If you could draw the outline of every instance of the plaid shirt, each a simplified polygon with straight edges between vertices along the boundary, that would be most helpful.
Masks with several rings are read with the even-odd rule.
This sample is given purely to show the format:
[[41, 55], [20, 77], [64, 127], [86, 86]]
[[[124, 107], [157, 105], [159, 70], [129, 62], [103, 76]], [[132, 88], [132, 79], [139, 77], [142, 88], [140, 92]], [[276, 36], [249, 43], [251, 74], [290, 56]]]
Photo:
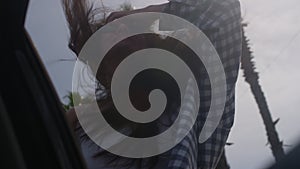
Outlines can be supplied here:
[[238, 74], [241, 52], [241, 21], [240, 4], [238, 0], [170, 0], [169, 6], [165, 10], [165, 12], [184, 18], [192, 23], [205, 33], [216, 49], [220, 57], [225, 71], [227, 87], [227, 92], [226, 103], [221, 121], [211, 137], [205, 142], [201, 144], [198, 141], [199, 135], [206, 119], [210, 104], [210, 98], [209, 94], [205, 95], [205, 93], [210, 93], [210, 81], [208, 77], [203, 78], [204, 86], [200, 90], [201, 96], [200, 111], [197, 118], [196, 124], [186, 137], [174, 148], [172, 149], [168, 168], [173, 169], [211, 169], [215, 168], [221, 155], [234, 120], [235, 104], [235, 86]]
[[[204, 74], [201, 76], [203, 84], [200, 88], [200, 110], [195, 124], [188, 134], [178, 145], [162, 156], [167, 158], [167, 164], [169, 169], [214, 169], [216, 166], [224, 148], [228, 135], [233, 124], [235, 107], [234, 97], [235, 95], [235, 84], [237, 79], [241, 52], [241, 29], [240, 6], [238, 0], [169, 0], [170, 2], [164, 12], [173, 14], [183, 18], [189, 21], [195, 25], [205, 33], [216, 49], [220, 57], [225, 71], [227, 87], [227, 92], [226, 103], [223, 115], [218, 127], [207, 141], [201, 144], [197, 141], [207, 116], [211, 101], [210, 98], [210, 79]], [[78, 124], [75, 130], [83, 151], [84, 156], [87, 161], [89, 168], [103, 168], [107, 162], [103, 157], [97, 157], [97, 154], [101, 154], [104, 150], [99, 147], [89, 139], [79, 124]], [[194, 88], [193, 84], [189, 82], [184, 95], [184, 99], [183, 103], [188, 103], [182, 106], [187, 110], [191, 110], [194, 106], [193, 102]], [[186, 131], [186, 126], [193, 117], [189, 114], [185, 114], [185, 117], [182, 119], [180, 129], [178, 129], [178, 133]], [[105, 90], [99, 83], [99, 87], [97, 91], [97, 99], [105, 98]], [[120, 158], [122, 163], [123, 158]]]

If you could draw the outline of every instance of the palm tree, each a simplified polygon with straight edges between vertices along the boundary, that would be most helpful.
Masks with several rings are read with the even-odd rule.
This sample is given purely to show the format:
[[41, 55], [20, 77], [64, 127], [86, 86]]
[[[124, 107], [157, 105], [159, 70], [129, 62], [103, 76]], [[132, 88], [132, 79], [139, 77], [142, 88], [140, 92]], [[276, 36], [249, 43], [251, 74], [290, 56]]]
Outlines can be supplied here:
[[245, 33], [244, 28], [248, 25], [244, 24], [243, 23], [242, 40], [242, 50], [241, 69], [242, 69], [244, 73], [245, 81], [249, 84], [259, 109], [259, 111], [263, 120], [265, 126], [266, 132], [268, 139], [269, 144], [270, 142], [272, 152], [277, 162], [284, 156], [283, 143], [279, 139], [279, 137], [275, 126], [279, 119], [274, 122], [271, 115], [264, 93], [260, 84], [259, 83], [259, 77], [258, 72], [256, 72], [254, 64], [252, 51], [250, 49], [249, 45], [249, 41], [246, 36]]

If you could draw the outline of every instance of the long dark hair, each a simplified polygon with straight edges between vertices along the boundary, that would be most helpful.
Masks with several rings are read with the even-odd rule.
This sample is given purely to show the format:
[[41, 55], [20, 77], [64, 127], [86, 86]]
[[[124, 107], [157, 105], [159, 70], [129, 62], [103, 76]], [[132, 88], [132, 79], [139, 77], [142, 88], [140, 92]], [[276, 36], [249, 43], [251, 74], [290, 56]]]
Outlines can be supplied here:
[[[69, 27], [70, 35], [68, 47], [78, 56], [80, 51], [85, 43], [92, 35], [96, 31], [100, 28], [105, 25], [106, 11], [99, 9], [95, 9], [93, 4], [89, 4], [86, 0], [62, 0], [63, 7]], [[95, 154], [94, 158], [100, 158], [105, 157], [105, 158], [109, 157], [111, 162], [106, 165], [110, 166], [126, 168], [144, 168], [151, 169], [156, 165], [158, 161], [158, 157], [153, 157], [141, 159], [126, 158], [114, 155], [106, 151], [102, 151], [96, 154]], [[103, 67], [102, 76], [97, 74], [98, 81], [106, 88], [110, 88], [110, 83], [105, 76], [110, 76], [111, 68], [117, 63], [112, 59], [103, 62]], [[105, 107], [104, 114], [107, 114], [108, 118], [114, 118], [110, 116], [113, 110], [111, 105], [113, 105], [112, 100], [108, 99], [102, 101], [99, 106]], [[131, 133], [141, 133], [137, 125], [129, 125], [133, 132]], [[118, 122], [119, 126], [115, 126], [118, 128], [123, 128], [125, 124], [128, 128], [128, 124], [123, 121]], [[135, 40], [141, 40], [140, 38]], [[88, 140], [88, 136], [86, 135], [86, 136]]]
[[97, 15], [101, 14], [101, 10], [98, 8], [95, 9], [93, 4], [89, 4], [86, 0], [62, 0], [63, 7], [68, 24], [70, 32], [69, 44], [69, 48], [77, 55], [78, 55], [83, 46], [88, 39], [93, 33], [104, 25], [105, 17], [106, 14], [105, 11], [102, 11], [102, 18], [98, 19], [95, 19]]

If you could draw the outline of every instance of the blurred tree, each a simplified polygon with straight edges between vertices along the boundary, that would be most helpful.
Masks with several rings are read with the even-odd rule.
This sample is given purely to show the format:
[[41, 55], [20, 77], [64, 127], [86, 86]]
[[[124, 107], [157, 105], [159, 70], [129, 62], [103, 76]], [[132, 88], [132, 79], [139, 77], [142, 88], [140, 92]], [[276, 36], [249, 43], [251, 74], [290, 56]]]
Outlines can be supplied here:
[[126, 1], [124, 3], [120, 5], [120, 11], [130, 11], [134, 9], [131, 3]]
[[[67, 111], [74, 107], [79, 105], [82, 104], [88, 104], [92, 102], [93, 100], [93, 99], [87, 96], [88, 97], [82, 97], [79, 93], [69, 92], [68, 93], [64, 98], [68, 99], [66, 104], [63, 104], [64, 109]], [[74, 102], [75, 101], [77, 102]]]
[[65, 96], [63, 97], [67, 99], [67, 103], [65, 104], [63, 104], [63, 108], [67, 111], [74, 107], [74, 101], [72, 100], [76, 99], [78, 100], [81, 96], [77, 93], [67, 92], [69, 93]]

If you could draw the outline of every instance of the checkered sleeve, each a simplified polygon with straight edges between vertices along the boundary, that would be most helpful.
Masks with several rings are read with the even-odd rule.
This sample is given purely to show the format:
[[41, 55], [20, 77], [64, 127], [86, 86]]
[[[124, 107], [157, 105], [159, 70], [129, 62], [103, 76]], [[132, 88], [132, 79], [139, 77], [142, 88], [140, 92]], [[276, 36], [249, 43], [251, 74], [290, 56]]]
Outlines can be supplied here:
[[[210, 31], [207, 35], [215, 47], [219, 55], [223, 65], [225, 71], [227, 88], [226, 102], [222, 118], [218, 126], [212, 135], [207, 141], [203, 143], [198, 145], [198, 168], [205, 169], [211, 169], [215, 168], [221, 155], [225, 145], [231, 128], [233, 124], [234, 119], [235, 105], [235, 86], [238, 74], [239, 65], [240, 61], [241, 49], [241, 28], [240, 9], [240, 5], [238, 1], [232, 0], [225, 0], [225, 1], [214, 3], [211, 10], [207, 11], [207, 15], [206, 19], [208, 23], [210, 22], [212, 23], [207, 25], [206, 30], [213, 30], [215, 31]], [[200, 124], [205, 120], [205, 116], [198, 119]], [[197, 25], [203, 24], [203, 20], [195, 24], [199, 24]], [[204, 103], [204, 111], [207, 110]], [[207, 81], [210, 79], [206, 79]]]
[[[196, 150], [189, 146], [196, 146], [191, 142], [195, 141], [195, 137], [198, 137], [206, 119], [210, 104], [210, 96], [208, 95], [201, 96], [202, 93], [210, 93], [210, 79], [206, 76], [203, 80], [203, 86], [200, 90], [201, 103], [200, 104], [200, 111], [197, 120], [196, 126], [182, 141], [172, 152], [172, 157], [170, 163], [169, 168], [183, 169], [188, 168], [194, 169], [198, 168], [203, 169], [214, 169], [216, 166], [226, 143], [229, 133], [234, 121], [235, 103], [235, 86], [237, 79], [239, 67], [241, 51], [241, 21], [240, 4], [238, 0], [170, 0], [170, 7], [169, 12], [188, 20], [195, 25], [206, 34], [209, 39], [214, 46], [218, 53], [224, 68], [226, 79], [227, 89], [226, 102], [222, 118], [218, 126], [209, 139], [200, 144], [197, 140]], [[189, 162], [196, 158], [197, 164], [192, 164]], [[193, 3], [199, 5], [199, 7], [192, 6]], [[199, 11], [198, 9], [202, 7]]]
[[168, 166], [168, 169], [196, 169], [197, 167], [197, 160], [198, 152], [197, 154], [198, 142], [197, 129], [197, 125], [194, 125], [191, 130], [189, 124], [193, 123], [196, 119], [197, 118], [194, 114], [195, 110], [196, 110], [197, 106], [195, 99], [195, 89], [196, 83], [195, 85], [191, 79], [190, 79], [187, 86], [183, 99], [182, 112], [183, 112], [180, 119], [179, 124], [180, 127], [177, 130], [177, 135], [180, 136], [185, 135], [185, 133], [188, 133], [179, 144], [175, 146], [176, 147], [172, 149], [170, 158]]

